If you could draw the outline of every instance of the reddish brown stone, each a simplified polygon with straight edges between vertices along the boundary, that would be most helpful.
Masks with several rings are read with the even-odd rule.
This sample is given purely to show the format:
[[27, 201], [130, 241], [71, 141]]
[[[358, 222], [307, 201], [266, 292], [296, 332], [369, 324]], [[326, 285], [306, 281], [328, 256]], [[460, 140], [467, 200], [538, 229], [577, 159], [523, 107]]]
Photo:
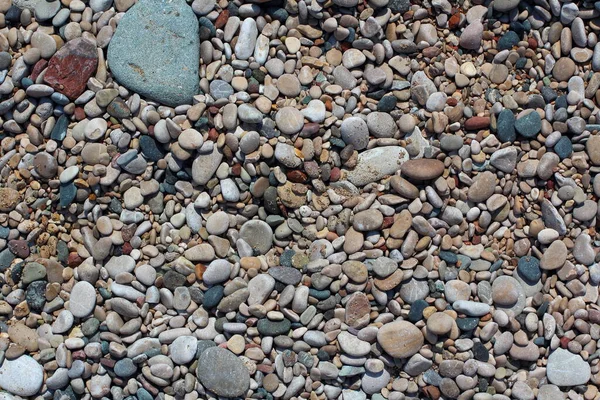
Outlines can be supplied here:
[[341, 176], [341, 170], [337, 167], [333, 167], [330, 174], [330, 180], [331, 182], [335, 182], [339, 180]]
[[220, 29], [224, 27], [227, 22], [229, 18], [230, 14], [228, 10], [223, 10], [219, 15], [215, 21], [214, 25], [216, 29]]
[[133, 249], [130, 243], [127, 242], [123, 244], [122, 251], [124, 255], [129, 255]]
[[66, 96], [73, 100], [83, 93], [86, 88], [87, 82], [90, 77], [96, 70], [98, 63], [98, 58], [95, 44], [83, 38], [79, 38], [71, 41], [65, 45], [50, 59], [44, 79], [45, 83]]
[[41, 72], [45, 69], [48, 64], [48, 61], [44, 59], [40, 59], [34, 66], [31, 73], [30, 78], [34, 81], [35, 81]]
[[83, 261], [83, 260], [78, 254], [73, 252], [74, 253], [70, 253], [67, 260], [67, 265], [70, 267], [76, 267], [80, 265]]
[[483, 117], [475, 116], [477, 117], [472, 117], [465, 121], [464, 126], [467, 130], [476, 130], [488, 128], [490, 124], [490, 118], [488, 117]]
[[533, 50], [536, 50], [538, 46], [537, 40], [533, 38], [529, 38], [527, 39], [529, 47]]
[[460, 23], [461, 15], [460, 13], [455, 13], [449, 18], [448, 23], [448, 27], [451, 29], [456, 29]]
[[288, 180], [295, 183], [305, 183], [308, 179], [306, 175], [302, 172], [298, 170], [293, 170], [289, 172], [288, 171], [287, 176]]
[[86, 115], [84, 109], [81, 107], [76, 107], [74, 111], [74, 115], [76, 120], [79, 121], [86, 119]]

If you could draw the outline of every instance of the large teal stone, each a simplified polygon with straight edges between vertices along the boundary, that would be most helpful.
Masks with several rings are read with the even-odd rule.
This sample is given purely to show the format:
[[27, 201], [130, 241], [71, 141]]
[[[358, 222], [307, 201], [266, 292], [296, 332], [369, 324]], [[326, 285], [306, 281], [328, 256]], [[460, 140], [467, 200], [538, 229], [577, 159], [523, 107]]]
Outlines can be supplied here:
[[199, 61], [199, 23], [193, 11], [184, 0], [141, 0], [127, 11], [119, 23], [108, 49], [108, 64], [113, 77], [118, 83], [139, 94], [166, 105], [173, 106], [191, 103], [193, 95], [197, 94], [199, 83], [198, 69]]

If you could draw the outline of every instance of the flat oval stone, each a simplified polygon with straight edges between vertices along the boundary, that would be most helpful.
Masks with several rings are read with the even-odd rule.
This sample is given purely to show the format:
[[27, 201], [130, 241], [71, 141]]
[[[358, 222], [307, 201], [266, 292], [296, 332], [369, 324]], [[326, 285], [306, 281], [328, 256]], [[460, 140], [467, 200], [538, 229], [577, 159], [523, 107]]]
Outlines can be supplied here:
[[210, 347], [202, 352], [198, 360], [197, 376], [201, 383], [209, 390], [220, 396], [227, 397], [237, 397], [244, 396], [250, 385], [250, 376], [248, 370], [240, 359], [228, 350], [218, 347]]
[[423, 181], [435, 179], [442, 175], [444, 171], [444, 162], [434, 159], [412, 159], [414, 160], [409, 160], [403, 163], [401, 169], [402, 174], [410, 179], [417, 181]]

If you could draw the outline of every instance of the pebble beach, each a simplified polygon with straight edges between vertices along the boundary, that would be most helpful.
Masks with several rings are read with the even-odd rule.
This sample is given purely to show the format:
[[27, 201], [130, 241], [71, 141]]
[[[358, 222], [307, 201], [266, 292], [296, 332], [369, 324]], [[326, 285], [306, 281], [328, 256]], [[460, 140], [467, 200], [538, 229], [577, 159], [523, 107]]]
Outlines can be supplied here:
[[0, 400], [186, 400], [234, 398], [276, 400], [600, 400], [600, 233], [600, 2], [557, 0], [159, 0], [0, 0]]

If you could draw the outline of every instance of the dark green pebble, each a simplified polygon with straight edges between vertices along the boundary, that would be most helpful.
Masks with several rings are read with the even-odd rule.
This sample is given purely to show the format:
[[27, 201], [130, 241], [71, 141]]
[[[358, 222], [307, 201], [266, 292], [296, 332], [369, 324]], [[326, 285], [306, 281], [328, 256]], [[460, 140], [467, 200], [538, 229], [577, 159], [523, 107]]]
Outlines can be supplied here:
[[61, 115], [56, 122], [51, 132], [51, 139], [55, 140], [56, 141], [62, 141], [66, 137], [68, 125], [68, 119], [65, 115]]
[[292, 249], [288, 249], [284, 251], [280, 257], [280, 264], [283, 266], [288, 267], [292, 267], [292, 259], [295, 254], [296, 254], [295, 251], [291, 250]]
[[413, 322], [417, 322], [423, 319], [423, 312], [426, 307], [429, 306], [427, 302], [421, 299], [420, 299], [418, 300], [417, 300], [411, 305], [410, 310], [408, 316], [409, 321]]
[[106, 300], [111, 298], [112, 296], [111, 292], [105, 288], [99, 288], [98, 290], [101, 296]]
[[541, 279], [541, 275], [540, 262], [536, 257], [530, 256], [524, 256], [519, 259], [517, 266], [517, 271], [522, 278], [528, 283], [532, 285], [536, 283]]
[[46, 302], [45, 294], [47, 281], [36, 281], [29, 284], [26, 294], [26, 301], [30, 309], [36, 312], [41, 312]]
[[309, 290], [309, 295], [319, 300], [324, 300], [328, 298], [331, 294], [332, 293], [328, 290], [318, 290], [311, 288]]
[[68, 183], [60, 185], [59, 204], [61, 208], [66, 208], [72, 203], [75, 198], [77, 194], [77, 190], [73, 182]]
[[211, 309], [217, 306], [222, 299], [224, 295], [224, 288], [221, 284], [210, 288], [204, 293], [203, 303], [203, 307], [207, 310]]
[[534, 110], [525, 116], [518, 119], [515, 123], [515, 128], [517, 132], [526, 138], [533, 138], [540, 132], [541, 128], [541, 118], [539, 114]]
[[145, 389], [143, 388], [139, 388], [136, 393], [138, 400], [152, 400], [154, 399], [152, 395]]
[[513, 46], [517, 45], [517, 44], [520, 40], [518, 34], [513, 31], [508, 31], [498, 40], [497, 47], [496, 47], [498, 51], [501, 51], [507, 49], [512, 49]]
[[489, 352], [481, 342], [474, 342], [474, 345], [472, 349], [473, 354], [475, 359], [479, 361], [486, 362], [488, 361], [489, 357]]
[[257, 328], [259, 333], [264, 336], [268, 336], [287, 335], [291, 327], [291, 322], [286, 319], [279, 321], [273, 321], [266, 319], [260, 319], [257, 324]]
[[140, 146], [142, 155], [148, 159], [155, 162], [163, 158], [164, 157], [164, 153], [158, 146], [155, 140], [151, 137], [147, 135], [140, 135], [139, 142]]
[[388, 95], [381, 98], [377, 105], [377, 110], [383, 112], [389, 112], [395, 109], [396, 107], [397, 101], [396, 97], [392, 95]]
[[478, 326], [479, 320], [478, 318], [458, 318], [456, 321], [458, 327], [463, 331], [470, 331], [474, 329]]

